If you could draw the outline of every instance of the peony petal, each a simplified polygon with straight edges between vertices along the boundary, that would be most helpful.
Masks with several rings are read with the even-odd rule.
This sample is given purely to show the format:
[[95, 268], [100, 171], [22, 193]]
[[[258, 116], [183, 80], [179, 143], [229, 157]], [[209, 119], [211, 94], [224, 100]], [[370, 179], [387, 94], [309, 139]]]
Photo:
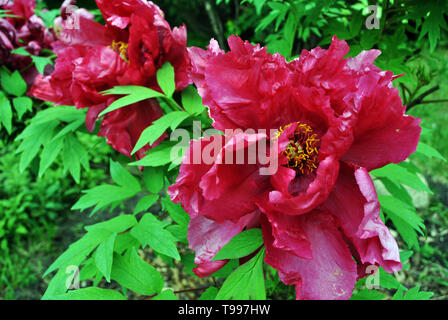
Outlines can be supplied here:
[[[421, 120], [405, 114], [405, 108], [402, 104], [398, 89], [392, 87], [392, 72], [367, 71], [361, 78], [359, 82], [359, 90], [356, 94], [357, 122], [354, 128], [354, 143], [342, 159], [357, 166], [364, 167], [369, 171], [383, 166], [391, 162], [398, 163], [406, 159], [411, 153], [415, 152], [418, 143], [421, 130], [419, 124]], [[372, 58], [372, 54], [366, 58], [369, 62]], [[369, 69], [375, 70], [373, 66]], [[357, 61], [357, 65], [362, 64]]]
[[[182, 163], [176, 183], [169, 187], [168, 191], [173, 202], [182, 203], [183, 207], [193, 218], [202, 215], [220, 222], [228, 220], [235, 222], [248, 213], [253, 212], [256, 208], [253, 198], [265, 191], [269, 182], [269, 176], [262, 176], [259, 172], [259, 166], [255, 164], [224, 164], [226, 149], [229, 156], [234, 156], [240, 142], [248, 141], [255, 137], [255, 141], [266, 136], [258, 135], [251, 137], [241, 134], [236, 136], [226, 144], [224, 136], [218, 135], [193, 141]], [[210, 153], [211, 158], [204, 162], [205, 157]], [[194, 165], [195, 154], [199, 157]], [[249, 146], [246, 143], [244, 150]]]
[[280, 278], [286, 285], [296, 285], [296, 298], [308, 300], [338, 300], [350, 298], [357, 278], [356, 264], [352, 257], [349, 249], [337, 227], [337, 221], [330, 215], [314, 211], [296, 218], [301, 220], [300, 224], [304, 229], [304, 233], [311, 245], [312, 259], [301, 258], [286, 251], [275, 247], [272, 228], [266, 219], [262, 219], [262, 226], [263, 236], [266, 248], [266, 255], [265, 262], [278, 270]]
[[372, 264], [381, 265], [387, 272], [394, 272], [402, 269], [397, 243], [388, 229], [380, 219], [380, 206], [376, 192], [372, 181], [366, 169], [364, 168], [353, 168], [346, 164], [342, 164], [338, 179], [331, 194], [321, 208], [328, 211], [336, 217], [341, 223], [343, 230], [349, 241], [351, 241], [362, 264]]
[[288, 194], [277, 190], [269, 192], [269, 202], [264, 202], [263, 205], [266, 205], [268, 211], [270, 206], [276, 211], [284, 212], [286, 214], [294, 215], [303, 214], [311, 210], [323, 202], [329, 195], [337, 178], [339, 169], [339, 161], [332, 156], [329, 156], [321, 161], [315, 175], [297, 177], [298, 181], [292, 191], [290, 186]]

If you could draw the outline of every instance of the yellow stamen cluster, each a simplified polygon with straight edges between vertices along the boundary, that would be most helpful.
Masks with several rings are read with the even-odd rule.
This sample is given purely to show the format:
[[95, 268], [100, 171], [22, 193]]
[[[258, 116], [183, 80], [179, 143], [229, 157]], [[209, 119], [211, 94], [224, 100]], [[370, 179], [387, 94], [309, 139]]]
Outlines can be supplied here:
[[[303, 174], [310, 174], [318, 167], [318, 145], [320, 140], [317, 138], [317, 134], [313, 134], [312, 128], [308, 125], [303, 123], [297, 122], [297, 126], [293, 134], [289, 138], [290, 142], [286, 148], [282, 153], [286, 156], [288, 160], [287, 167], [296, 169]], [[276, 136], [280, 136], [291, 124], [284, 127], [280, 127]]]
[[116, 52], [119, 53], [120, 57], [127, 63], [129, 63], [128, 52], [128, 44], [122, 41], [117, 41], [113, 40], [112, 44], [108, 46], [110, 48]]

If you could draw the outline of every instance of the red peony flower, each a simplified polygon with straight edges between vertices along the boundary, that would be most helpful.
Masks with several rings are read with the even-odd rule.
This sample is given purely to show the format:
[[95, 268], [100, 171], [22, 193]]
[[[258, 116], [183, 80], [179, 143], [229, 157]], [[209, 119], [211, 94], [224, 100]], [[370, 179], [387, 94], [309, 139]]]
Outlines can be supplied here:
[[23, 70], [22, 74], [28, 85], [31, 85], [38, 73], [36, 68], [28, 68], [32, 63], [31, 57], [21, 55], [11, 54], [11, 51], [20, 47], [24, 48], [33, 55], [40, 56], [42, 49], [50, 49], [52, 44], [56, 40], [52, 30], [46, 28], [41, 18], [35, 15], [34, 12], [36, 5], [35, 0], [16, 0], [12, 2], [7, 0], [3, 5], [0, 5], [0, 9], [7, 10], [7, 13], [14, 17], [0, 18], [0, 65], [4, 65], [14, 70]]
[[[54, 49], [58, 56], [54, 71], [49, 77], [39, 77], [32, 89], [31, 94], [38, 98], [62, 105], [74, 105], [78, 108], [87, 108], [86, 127], [93, 132], [98, 115], [118, 97], [101, 95], [100, 92], [118, 85], [137, 85], [149, 87], [160, 91], [156, 78], [156, 72], [166, 62], [170, 62], [175, 70], [176, 90], [183, 90], [190, 82], [187, 72], [190, 62], [186, 46], [186, 31], [185, 27], [171, 29], [163, 17], [163, 13], [153, 2], [140, 0], [126, 1], [107, 1], [97, 0], [97, 4], [107, 22], [105, 26], [91, 20], [86, 13], [79, 10], [70, 13], [69, 7], [75, 1], [64, 1], [58, 26], [64, 29], [59, 33], [60, 40], [54, 44]], [[152, 99], [121, 108], [106, 114], [101, 124], [99, 135], [107, 138], [107, 142], [115, 149], [128, 157], [144, 129], [150, 125], [163, 114], [157, 100]], [[136, 153], [136, 158], [140, 159], [151, 146], [147, 145]]]
[[[389, 71], [383, 71], [372, 64], [380, 52], [376, 50], [363, 51], [357, 57], [344, 59], [349, 50], [348, 44], [334, 37], [328, 50], [318, 48], [302, 52], [299, 58], [287, 63], [280, 54], [269, 55], [265, 48], [251, 45], [232, 35], [228, 40], [230, 52], [224, 53], [213, 39], [207, 50], [189, 48], [193, 64], [192, 77], [214, 121], [213, 126], [218, 130], [241, 129], [241, 132], [226, 137], [219, 135], [192, 141], [185, 157], [175, 184], [168, 189], [171, 199], [181, 204], [191, 217], [188, 235], [190, 246], [196, 253], [196, 276], [207, 276], [221, 268], [227, 261], [211, 261], [218, 251], [234, 236], [246, 228], [261, 227], [266, 251], [265, 261], [277, 270], [282, 281], [288, 285], [296, 285], [297, 299], [349, 299], [357, 278], [365, 276], [367, 265], [381, 265], [388, 273], [401, 269], [398, 247], [392, 235], [380, 218], [380, 207], [375, 189], [368, 172], [392, 162], [397, 163], [406, 159], [416, 148], [420, 133], [419, 120], [406, 115], [397, 89], [392, 86], [393, 74]], [[254, 145], [263, 145], [263, 141], [268, 143], [267, 156], [278, 161], [278, 169], [265, 174], [270, 164], [260, 158], [249, 162]], [[213, 161], [190, 161], [199, 155], [208, 155]], [[231, 164], [243, 150], [245, 158]]]

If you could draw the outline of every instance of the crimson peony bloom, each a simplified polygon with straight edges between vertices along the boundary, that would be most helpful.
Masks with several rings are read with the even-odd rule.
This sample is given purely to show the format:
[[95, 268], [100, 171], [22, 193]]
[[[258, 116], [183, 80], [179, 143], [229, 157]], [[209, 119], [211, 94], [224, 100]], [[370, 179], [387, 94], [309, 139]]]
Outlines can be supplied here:
[[42, 49], [50, 49], [55, 39], [53, 31], [45, 27], [42, 19], [34, 14], [36, 5], [35, 0], [16, 0], [12, 2], [7, 0], [3, 5], [0, 5], [0, 9], [7, 10], [7, 13], [14, 17], [0, 18], [0, 65], [4, 65], [13, 70], [23, 70], [22, 74], [28, 85], [31, 85], [38, 73], [35, 68], [28, 68], [32, 62], [31, 57], [15, 54], [11, 54], [11, 51], [20, 47], [24, 48], [31, 54], [37, 56], [41, 54]]
[[[58, 21], [58, 27], [63, 28], [59, 35], [60, 40], [54, 44], [54, 50], [58, 56], [54, 71], [50, 76], [38, 78], [31, 91], [35, 97], [62, 105], [74, 105], [78, 108], [88, 108], [86, 123], [88, 130], [93, 131], [98, 115], [119, 97], [113, 96], [104, 96], [100, 92], [118, 85], [137, 85], [149, 87], [160, 91], [156, 78], [156, 72], [166, 62], [170, 62], [175, 70], [176, 90], [183, 90], [190, 82], [187, 73], [190, 62], [186, 46], [186, 27], [171, 29], [162, 12], [156, 5], [149, 1], [138, 0], [126, 1], [96, 0], [97, 4], [106, 22], [105, 26], [93, 21], [85, 12], [77, 10], [72, 13], [69, 6], [75, 1], [65, 1], [61, 10], [61, 17]], [[142, 131], [163, 115], [157, 100], [152, 99], [118, 109], [105, 115], [98, 135], [106, 137], [109, 144], [122, 154], [129, 156], [139, 138]], [[147, 145], [136, 153], [136, 158], [140, 159], [151, 146]]]
[[[265, 262], [277, 269], [280, 278], [286, 285], [295, 285], [297, 299], [349, 299], [358, 278], [365, 276], [369, 265], [380, 265], [390, 273], [401, 269], [398, 247], [392, 235], [380, 218], [380, 206], [374, 186], [368, 172], [392, 162], [397, 163], [406, 159], [416, 148], [420, 133], [419, 120], [406, 115], [397, 89], [392, 86], [393, 74], [389, 71], [383, 71], [373, 65], [374, 60], [381, 52], [377, 50], [362, 51], [357, 57], [344, 59], [349, 50], [348, 44], [334, 37], [328, 50], [318, 48], [302, 52], [299, 58], [287, 63], [280, 54], [267, 54], [266, 48], [251, 45], [232, 35], [228, 40], [230, 52], [226, 53], [219, 49], [216, 41], [212, 40], [208, 49], [189, 48], [193, 66], [192, 78], [210, 112], [216, 130], [242, 129], [230, 136], [217, 135], [192, 141], [182, 164], [176, 182], [168, 190], [171, 200], [181, 204], [191, 217], [188, 234], [190, 246], [196, 253], [194, 273], [199, 276], [208, 276], [223, 266], [228, 261], [211, 261], [217, 252], [235, 235], [248, 228], [261, 227], [266, 251]], [[277, 156], [278, 168], [272, 175], [262, 174], [267, 165], [260, 159], [248, 161], [251, 147], [265, 141], [269, 142], [268, 154]], [[245, 163], [231, 165], [227, 159], [235, 159], [240, 151], [245, 151]], [[210, 155], [215, 161], [189, 161], [201, 153]]]

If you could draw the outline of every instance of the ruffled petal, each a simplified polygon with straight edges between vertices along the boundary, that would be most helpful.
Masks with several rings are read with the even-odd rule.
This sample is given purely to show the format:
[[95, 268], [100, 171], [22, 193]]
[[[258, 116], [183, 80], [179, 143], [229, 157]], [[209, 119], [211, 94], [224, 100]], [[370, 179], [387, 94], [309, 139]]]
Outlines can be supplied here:
[[392, 87], [393, 76], [391, 72], [380, 72], [378, 68], [374, 67], [371, 63], [378, 53], [377, 51], [364, 53], [357, 59], [351, 61], [350, 66], [360, 74], [359, 87], [358, 91], [355, 95], [355, 101], [357, 117], [357, 121], [354, 127], [354, 143], [342, 159], [357, 166], [364, 167], [369, 171], [383, 166], [391, 162], [398, 163], [406, 159], [411, 153], [415, 152], [421, 132], [420, 119], [405, 114], [405, 108], [402, 104], [398, 89]]
[[335, 216], [341, 223], [342, 228], [349, 241], [351, 241], [362, 264], [366, 264], [381, 265], [387, 272], [394, 272], [402, 269], [398, 247], [396, 242], [389, 230], [380, 219], [380, 206], [376, 192], [372, 181], [366, 169], [364, 168], [353, 168], [344, 163], [341, 167], [338, 179], [331, 194], [322, 206], [322, 210], [326, 210]]
[[[191, 217], [202, 215], [219, 222], [230, 220], [235, 222], [245, 215], [256, 209], [254, 198], [265, 191], [269, 183], [269, 176], [260, 175], [258, 164], [236, 164], [236, 154], [242, 151], [246, 156], [250, 145], [257, 142], [266, 135], [251, 135], [239, 134], [226, 142], [224, 136], [218, 135], [193, 141], [182, 163], [176, 183], [169, 187], [168, 191], [173, 202], [181, 203]], [[234, 158], [233, 164], [227, 164], [226, 159]], [[194, 164], [195, 154], [198, 161]]]
[[350, 298], [357, 278], [356, 264], [352, 257], [349, 249], [337, 227], [337, 221], [330, 215], [313, 211], [308, 214], [295, 218], [301, 220], [300, 224], [311, 246], [312, 258], [308, 259], [301, 258], [285, 250], [279, 249], [273, 245], [275, 241], [270, 223], [262, 219], [262, 226], [263, 236], [266, 248], [266, 255], [265, 262], [277, 269], [281, 280], [286, 284], [296, 286], [296, 298], [308, 300], [340, 300]]

